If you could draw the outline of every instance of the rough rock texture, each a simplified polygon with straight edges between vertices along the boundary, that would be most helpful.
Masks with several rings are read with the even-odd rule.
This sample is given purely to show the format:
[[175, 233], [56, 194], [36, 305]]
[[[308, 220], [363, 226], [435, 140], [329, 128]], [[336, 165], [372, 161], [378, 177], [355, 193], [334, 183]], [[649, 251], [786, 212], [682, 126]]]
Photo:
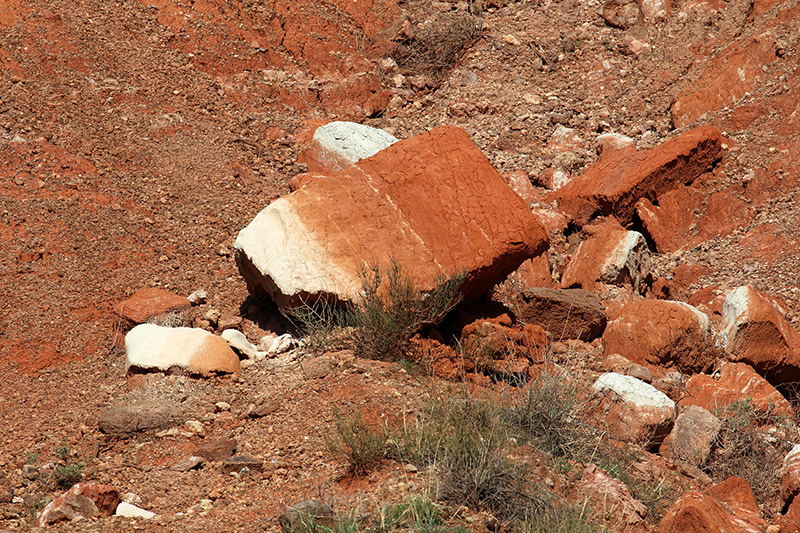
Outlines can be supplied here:
[[699, 175], [711, 169], [721, 157], [721, 137], [718, 129], [711, 127], [701, 127], [685, 133], [652, 149], [638, 152], [622, 158], [597, 162], [580, 176], [574, 179], [553, 194], [552, 198], [558, 201], [558, 205], [577, 225], [584, 225], [595, 216], [612, 214], [624, 224], [630, 224], [635, 210], [634, 206], [641, 197], [653, 201], [661, 194], [681, 184], [688, 185]]
[[208, 375], [216, 373], [229, 373], [238, 374], [240, 370], [239, 358], [223, 338], [197, 328], [170, 328], [149, 324], [142, 324], [131, 330], [124, 339], [128, 369], [169, 371], [175, 367], [193, 374]]
[[590, 341], [602, 335], [606, 324], [606, 313], [600, 299], [593, 293], [580, 289], [564, 289], [558, 290], [541, 287], [523, 289], [515, 298], [513, 303], [518, 319], [525, 323], [539, 325], [552, 335], [553, 340], [574, 339]]
[[768, 382], [745, 363], [726, 363], [719, 369], [717, 378], [704, 374], [696, 374], [687, 381], [685, 388], [685, 395], [680, 402], [681, 406], [692, 405], [698, 405], [712, 412], [721, 412], [732, 402], [750, 399], [753, 408], [759, 413], [784, 414], [792, 414], [793, 410], [788, 401]]
[[764, 77], [764, 67], [776, 58], [776, 48], [774, 35], [766, 33], [744, 41], [735, 41], [725, 49], [715, 55], [705, 66], [705, 73], [696, 82], [685, 89], [677, 96], [670, 109], [676, 127], [681, 128], [690, 124], [708, 112], [712, 112], [741, 98], [756, 85], [759, 80]]
[[726, 351], [730, 360], [744, 362], [750, 365], [760, 374], [774, 384], [779, 384], [800, 380], [800, 333], [792, 327], [784, 317], [784, 312], [776, 302], [748, 286], [741, 286], [727, 295], [723, 308], [724, 328], [719, 341]]
[[518, 170], [510, 173], [503, 174], [503, 178], [512, 190], [529, 206], [540, 198], [540, 194], [535, 190], [526, 171]]
[[678, 416], [672, 430], [659, 448], [660, 455], [669, 459], [675, 463], [689, 465], [697, 467], [704, 463], [710, 452], [712, 443], [716, 437], [721, 426], [721, 420], [702, 407], [692, 405], [682, 410]]
[[576, 488], [582, 500], [588, 501], [589, 507], [593, 509], [595, 513], [605, 516], [613, 516], [628, 526], [642, 522], [647, 513], [647, 507], [640, 501], [633, 497], [628, 486], [619, 480], [611, 477], [608, 473], [591, 463], [585, 467], [581, 478], [576, 484]]
[[467, 278], [462, 290], [467, 300], [475, 298], [503, 279], [525, 260], [547, 249], [547, 236], [535, 218], [460, 128], [443, 126], [393, 145], [324, 180], [318, 180], [268, 206], [236, 238], [236, 261], [252, 295], [268, 293], [282, 308], [321, 296], [343, 301], [356, 301], [361, 283], [359, 275], [365, 265], [376, 262], [386, 268], [393, 257], [422, 291], [432, 289], [437, 276], [448, 276], [466, 268]]
[[731, 521], [744, 532], [760, 533], [766, 530], [768, 523], [764, 520], [751, 488], [745, 480], [736, 476], [730, 476], [725, 480], [705, 488], [705, 493], [721, 502], [732, 515]]
[[134, 295], [117, 305], [114, 310], [122, 319], [127, 321], [131, 326], [143, 323], [153, 316], [172, 310], [182, 309], [190, 307], [190, 301], [185, 297], [179, 296], [169, 291], [160, 288], [152, 287], [139, 290]]
[[800, 491], [800, 445], [795, 445], [789, 453], [784, 458], [781, 471], [781, 498], [785, 507], [791, 504]]
[[101, 412], [99, 418], [99, 428], [103, 433], [115, 435], [130, 434], [149, 430], [162, 429], [178, 421], [181, 416], [180, 408], [176, 405], [158, 401], [149, 401], [135, 404], [112, 407]]
[[352, 165], [360, 160], [371, 156], [394, 143], [399, 142], [397, 138], [382, 130], [352, 122], [334, 121], [316, 129], [310, 144], [298, 157], [298, 162], [307, 164], [309, 172], [326, 174], [338, 172]]
[[740, 528], [733, 524], [732, 518], [721, 503], [709, 495], [696, 491], [691, 491], [685, 493], [673, 503], [659, 525], [659, 533], [683, 533], [687, 532], [706, 533], [741, 533]]
[[290, 507], [279, 516], [279, 522], [281, 527], [281, 531], [285, 533], [291, 533], [300, 529], [306, 517], [313, 517], [315, 524], [325, 527], [331, 527], [334, 523], [334, 512], [330, 505], [318, 500], [308, 500], [294, 505]]
[[610, 434], [619, 440], [647, 445], [659, 445], [669, 432], [675, 419], [675, 403], [664, 394], [650, 385], [630, 376], [626, 376], [612, 372], [601, 375], [593, 386], [594, 392], [603, 395], [596, 411], [603, 414]]
[[248, 359], [257, 359], [256, 348], [249, 342], [244, 334], [237, 330], [233, 329], [227, 329], [221, 333], [221, 337], [227, 341], [232, 348]]
[[68, 491], [51, 502], [39, 513], [36, 522], [37, 528], [62, 521], [71, 520], [78, 516], [89, 518], [96, 516], [112, 516], [117, 506], [121, 501], [118, 489], [110, 485], [106, 485], [90, 482], [81, 482], [71, 487]]
[[603, 335], [603, 342], [606, 353], [617, 353], [635, 363], [658, 365], [665, 367], [673, 366], [683, 372], [692, 373], [705, 371], [712, 365], [714, 358], [713, 346], [709, 342], [709, 318], [694, 307], [682, 302], [649, 299], [631, 303], [625, 306], [615, 319], [609, 322]]
[[192, 455], [201, 457], [208, 461], [221, 461], [230, 457], [234, 454], [237, 448], [238, 444], [235, 439], [220, 439], [202, 445], [195, 450]]
[[597, 136], [597, 152], [600, 160], [609, 160], [617, 158], [621, 158], [630, 155], [636, 151], [635, 141], [630, 137], [617, 133], [605, 133]]
[[629, 286], [636, 292], [650, 269], [650, 254], [644, 237], [638, 232], [627, 230], [611, 219], [592, 228], [593, 234], [579, 245], [573, 254], [562, 275], [561, 288], [582, 288], [593, 292], [605, 285]]

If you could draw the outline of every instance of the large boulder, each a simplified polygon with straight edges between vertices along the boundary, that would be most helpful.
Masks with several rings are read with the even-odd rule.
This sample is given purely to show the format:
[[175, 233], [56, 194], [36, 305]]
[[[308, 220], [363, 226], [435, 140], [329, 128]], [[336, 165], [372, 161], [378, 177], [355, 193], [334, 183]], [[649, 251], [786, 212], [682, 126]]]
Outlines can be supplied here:
[[800, 380], [800, 333], [791, 326], [784, 316], [784, 312], [779, 303], [748, 286], [741, 286], [727, 295], [723, 308], [724, 329], [718, 341], [726, 351], [728, 360], [747, 363], [774, 385]]
[[596, 406], [594, 416], [600, 415], [604, 416], [604, 423], [612, 437], [625, 442], [632, 442], [646, 446], [659, 445], [669, 433], [675, 419], [675, 403], [663, 393], [646, 383], [633, 377], [611, 372], [599, 376], [592, 389], [601, 397]]
[[686, 492], [672, 504], [659, 525], [659, 533], [705, 532], [710, 533], [760, 533], [767, 529], [768, 523], [763, 519], [750, 487], [743, 479], [732, 476], [724, 481], [709, 487], [704, 492], [694, 491]]
[[125, 337], [125, 346], [128, 369], [144, 370], [169, 371], [178, 368], [191, 374], [208, 375], [222, 373], [238, 374], [240, 370], [239, 358], [225, 339], [198, 328], [171, 328], [150, 324], [142, 324], [132, 329]]
[[627, 230], [611, 219], [590, 228], [593, 234], [581, 243], [572, 255], [562, 275], [561, 288], [581, 288], [591, 291], [598, 291], [606, 285], [628, 286], [637, 292], [650, 269], [650, 253], [644, 238], [640, 233]]
[[692, 405], [682, 410], [675, 421], [674, 427], [659, 448], [659, 453], [675, 463], [698, 467], [703, 464], [708, 457], [713, 442], [721, 427], [721, 420], [702, 407]]
[[709, 343], [709, 320], [706, 315], [688, 304], [681, 302], [649, 299], [627, 304], [615, 319], [609, 322], [603, 335], [603, 342], [606, 353], [617, 353], [635, 363], [663, 366], [673, 366], [686, 373], [693, 373], [707, 370], [713, 363], [713, 343]]
[[696, 374], [689, 379], [685, 386], [685, 395], [680, 402], [681, 406], [696, 405], [702, 407], [712, 412], [724, 413], [727, 406], [734, 402], [749, 401], [754, 410], [762, 415], [773, 414], [793, 415], [793, 411], [790, 403], [767, 381], [753, 370], [749, 365], [742, 363], [724, 363], [714, 376], [703, 374]]
[[515, 296], [513, 303], [518, 319], [525, 323], [538, 325], [550, 332], [554, 340], [575, 339], [590, 341], [602, 335], [606, 324], [606, 312], [598, 296], [582, 289], [564, 289], [558, 290], [542, 287], [525, 288]]
[[69, 521], [79, 517], [88, 519], [97, 516], [112, 516], [116, 508], [121, 501], [118, 489], [112, 486], [90, 482], [82, 482], [74, 485], [65, 493], [49, 503], [37, 516], [36, 527], [44, 527], [48, 525], [64, 521]]
[[298, 162], [307, 164], [309, 172], [316, 173], [332, 173], [345, 169], [360, 160], [371, 156], [399, 140], [383, 130], [352, 122], [335, 121], [317, 128], [309, 145], [298, 157]]
[[386, 268], [394, 259], [423, 292], [434, 288], [437, 277], [467, 271], [462, 293], [467, 300], [476, 298], [504, 279], [525, 260], [543, 252], [548, 247], [547, 234], [522, 200], [513, 192], [463, 130], [452, 126], [444, 126], [396, 143], [325, 179], [319, 179], [272, 203], [238, 234], [235, 245], [237, 264], [252, 295], [269, 294], [281, 308], [320, 298], [339, 301], [357, 301], [362, 283], [360, 275], [366, 265], [377, 264]]
[[654, 201], [661, 194], [682, 184], [687, 185], [701, 174], [711, 169], [721, 157], [721, 135], [718, 129], [710, 127], [702, 127], [687, 132], [650, 150], [640, 151], [618, 159], [602, 160], [552, 194], [558, 205], [577, 225], [584, 225], [594, 216], [614, 214], [625, 226], [632, 221], [636, 203], [641, 197]]

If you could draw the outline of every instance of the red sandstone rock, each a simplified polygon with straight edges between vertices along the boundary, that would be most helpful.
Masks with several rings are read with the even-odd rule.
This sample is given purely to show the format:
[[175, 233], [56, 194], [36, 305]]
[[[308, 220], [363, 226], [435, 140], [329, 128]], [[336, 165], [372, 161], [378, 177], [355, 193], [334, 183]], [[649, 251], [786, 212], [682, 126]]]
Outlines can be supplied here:
[[725, 407], [734, 402], [750, 399], [755, 410], [760, 413], [783, 414], [792, 415], [793, 411], [788, 401], [771, 385], [748, 365], [743, 363], [726, 363], [720, 368], [718, 380], [706, 374], [698, 374], [691, 377], [686, 384], [686, 396], [679, 402], [681, 406], [698, 405], [713, 413], [724, 414]]
[[746, 92], [751, 91], [764, 76], [762, 69], [776, 58], [774, 36], [768, 33], [756, 36], [744, 38], [734, 42], [728, 48], [717, 54], [703, 66], [703, 72], [695, 83], [683, 90], [676, 98], [671, 107], [674, 125], [678, 128], [685, 127], [704, 115], [742, 98]]
[[143, 323], [153, 316], [172, 310], [182, 309], [190, 307], [189, 299], [160, 288], [143, 288], [138, 291], [132, 296], [119, 304], [113, 310], [132, 325]]
[[576, 484], [577, 491], [583, 501], [587, 501], [590, 508], [596, 513], [603, 516], [611, 516], [628, 526], [640, 523], [647, 514], [647, 507], [640, 501], [633, 497], [628, 486], [621, 481], [613, 478], [607, 472], [590, 463], [584, 470], [581, 478]]
[[687, 132], [650, 150], [637, 152], [626, 157], [598, 162], [581, 175], [550, 195], [558, 201], [558, 205], [577, 225], [584, 225], [595, 216], [612, 214], [624, 224], [630, 224], [635, 210], [634, 206], [641, 197], [652, 201], [665, 192], [682, 184], [687, 186], [698, 176], [712, 168], [721, 157], [721, 134], [716, 128], [702, 127]]
[[608, 323], [603, 336], [603, 343], [607, 353], [617, 353], [635, 363], [656, 365], [664, 367], [673, 366], [684, 372], [693, 373], [707, 370], [712, 365], [714, 357], [713, 347], [710, 343], [709, 320], [707, 316], [688, 304], [681, 302], [649, 299], [627, 304], [616, 318]]
[[606, 284], [622, 286], [627, 285], [637, 291], [650, 268], [650, 254], [643, 236], [637, 232], [626, 230], [612, 219], [607, 220], [591, 228], [593, 235], [581, 243], [572, 255], [562, 275], [561, 288], [581, 288], [592, 291], [599, 289]]
[[800, 531], [800, 498], [794, 498], [789, 506], [788, 511], [784, 515], [779, 517], [774, 523], [780, 527], [780, 532], [793, 532]]
[[800, 380], [800, 332], [794, 329], [784, 317], [784, 312], [776, 301], [760, 293], [751, 287], [742, 286], [727, 295], [723, 309], [724, 321], [721, 342], [726, 351], [729, 360], [745, 362], [750, 365], [760, 374], [774, 384], [779, 384]]
[[528, 205], [530, 205], [540, 199], [540, 195], [536, 191], [530, 181], [527, 172], [521, 170], [517, 170], [510, 173], [504, 174], [503, 177], [506, 182], [517, 195]]
[[105, 516], [112, 516], [121, 500], [118, 491], [115, 487], [91, 482], [82, 482], [75, 485], [62, 495], [51, 502], [39, 513], [36, 523], [37, 527], [43, 527], [57, 522], [71, 520], [77, 516], [88, 518], [98, 515]]
[[739, 527], [742, 532], [760, 533], [767, 529], [768, 523], [761, 517], [761, 511], [756, 501], [751, 488], [745, 480], [734, 475], [721, 482], [713, 485], [705, 489], [705, 493], [714, 498], [725, 506], [731, 515], [731, 520], [735, 526]]
[[261, 212], [251, 224], [240, 232], [236, 242], [236, 260], [252, 294], [270, 294], [281, 307], [295, 305], [308, 298], [330, 298], [342, 301], [357, 300], [362, 282], [359, 275], [365, 264], [379, 263], [386, 269], [394, 258], [421, 290], [432, 290], [437, 276], [448, 276], [466, 269], [467, 277], [462, 290], [466, 300], [474, 299], [504, 279], [524, 261], [547, 250], [547, 235], [521, 199], [511, 190], [464, 131], [448, 125], [397, 143], [325, 179], [319, 180], [275, 202]]
[[701, 208], [704, 195], [699, 189], [688, 187], [678, 187], [659, 196], [656, 207], [648, 198], [641, 198], [636, 204], [636, 211], [643, 224], [645, 230], [654, 243], [658, 253], [670, 253], [687, 246], [691, 247], [699, 241], [689, 232], [696, 220], [695, 211]]
[[673, 503], [659, 525], [659, 533], [741, 533], [741, 529], [734, 524], [730, 515], [719, 501], [709, 495], [696, 491], [691, 491], [685, 493]]
[[597, 148], [596, 150], [600, 160], [608, 160], [625, 157], [636, 152], [636, 144], [634, 139], [618, 133], [605, 133], [597, 136]]

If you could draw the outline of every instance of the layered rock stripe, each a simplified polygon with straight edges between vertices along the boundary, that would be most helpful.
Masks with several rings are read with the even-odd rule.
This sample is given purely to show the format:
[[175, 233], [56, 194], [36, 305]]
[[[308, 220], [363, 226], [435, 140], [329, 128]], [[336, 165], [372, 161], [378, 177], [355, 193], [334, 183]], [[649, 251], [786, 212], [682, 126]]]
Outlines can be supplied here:
[[356, 301], [361, 285], [360, 273], [370, 264], [388, 265], [393, 259], [406, 268], [406, 273], [421, 290], [433, 290], [437, 276], [449, 276], [466, 269], [468, 275], [462, 290], [466, 299], [475, 298], [503, 279], [526, 259], [544, 252], [548, 246], [547, 234], [521, 199], [513, 192], [463, 130], [452, 126], [443, 126], [395, 144], [329, 177], [316, 181], [272, 203], [239, 233], [235, 245], [237, 263], [252, 295], [268, 294], [283, 308], [311, 299], [326, 298], [343, 301]]

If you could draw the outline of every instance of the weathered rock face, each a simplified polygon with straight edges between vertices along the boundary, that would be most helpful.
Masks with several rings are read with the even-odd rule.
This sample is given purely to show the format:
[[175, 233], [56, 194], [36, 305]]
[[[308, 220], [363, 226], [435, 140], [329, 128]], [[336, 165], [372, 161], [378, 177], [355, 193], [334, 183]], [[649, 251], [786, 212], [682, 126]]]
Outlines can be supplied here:
[[686, 395], [680, 402], [681, 406], [696, 405], [704, 408], [712, 412], [724, 411], [727, 406], [734, 402], [750, 399], [752, 407], [759, 413], [782, 414], [792, 415], [793, 411], [789, 402], [768, 382], [753, 370], [749, 365], [742, 363], [726, 363], [720, 368], [718, 379], [705, 374], [696, 374], [689, 379], [686, 384]]
[[741, 98], [756, 85], [764, 75], [763, 68], [776, 58], [776, 48], [774, 36], [767, 33], [744, 41], [736, 41], [710, 60], [700, 78], [677, 96], [671, 107], [671, 111], [676, 128], [680, 128], [690, 124], [708, 112], [716, 110]]
[[605, 285], [629, 286], [636, 292], [650, 269], [650, 254], [644, 237], [638, 232], [626, 230], [612, 219], [593, 228], [594, 234], [580, 244], [573, 254], [562, 275], [561, 288], [582, 288], [586, 290], [594, 291]]
[[251, 294], [269, 294], [282, 308], [320, 297], [348, 302], [358, 299], [361, 282], [359, 275], [366, 265], [376, 263], [386, 268], [394, 258], [422, 291], [434, 288], [436, 276], [448, 276], [465, 269], [468, 275], [462, 290], [466, 300], [475, 298], [503, 279], [526, 259], [542, 253], [548, 246], [546, 233], [521, 199], [513, 192], [462, 130], [446, 125], [395, 144], [325, 179], [318, 180], [271, 204], [240, 232], [235, 243], [237, 263]]
[[298, 157], [298, 162], [307, 164], [310, 173], [335, 173], [348, 167], [360, 160], [371, 156], [399, 140], [383, 130], [351, 122], [335, 121], [317, 128], [309, 145]]
[[597, 136], [597, 154], [601, 160], [608, 160], [621, 158], [633, 154], [636, 150], [635, 141], [630, 137], [617, 133], [605, 133]]
[[633, 497], [628, 486], [619, 480], [611, 477], [608, 473], [591, 463], [584, 470], [581, 478], [576, 484], [576, 488], [582, 499], [588, 501], [590, 507], [609, 516], [620, 518], [624, 524], [629, 526], [640, 523], [647, 514], [647, 507], [640, 501]]
[[652, 386], [637, 379], [612, 372], [601, 375], [593, 386], [595, 392], [603, 396], [596, 409], [603, 414], [611, 437], [627, 442], [633, 442], [644, 445], [659, 445], [670, 431], [675, 418], [675, 403], [664, 394]]
[[602, 335], [606, 324], [606, 314], [599, 298], [593, 293], [580, 289], [565, 289], [559, 290], [540, 287], [523, 289], [514, 300], [514, 306], [519, 319], [525, 323], [538, 325], [551, 333], [554, 340], [575, 339], [590, 341]]
[[777, 303], [748, 286], [742, 286], [733, 291], [727, 296], [723, 307], [724, 327], [719, 342], [725, 349], [730, 360], [747, 363], [774, 385], [800, 380], [800, 333], [793, 328], [784, 317], [784, 313]]
[[784, 506], [790, 505], [795, 499], [800, 490], [800, 445], [795, 445], [789, 453], [784, 458], [781, 471], [781, 496]]
[[240, 370], [239, 358], [224, 339], [197, 328], [170, 328], [149, 324], [143, 324], [134, 328], [126, 335], [125, 346], [128, 369], [168, 371], [176, 367], [192, 374], [210, 375], [216, 373], [231, 373], [238, 374]]
[[716, 437], [721, 426], [721, 420], [702, 407], [692, 405], [683, 410], [678, 416], [672, 430], [659, 448], [659, 453], [663, 456], [678, 464], [685, 464], [697, 467], [705, 462], [710, 452], [712, 442]]
[[705, 492], [691, 491], [684, 494], [673, 503], [659, 525], [659, 533], [700, 532], [729, 533], [759, 533], [764, 531], [768, 524], [762, 517], [750, 487], [743, 479], [733, 476], [723, 482], [708, 487]]
[[112, 516], [120, 500], [119, 492], [115, 487], [91, 482], [82, 482], [76, 484], [65, 493], [48, 504], [39, 514], [36, 521], [36, 527], [42, 527], [59, 522], [72, 520], [77, 517], [90, 518], [97, 516]]
[[99, 428], [103, 433], [115, 435], [131, 434], [144, 431], [164, 428], [180, 419], [181, 414], [179, 406], [168, 403], [156, 401], [150, 401], [135, 404], [112, 407], [105, 410], [99, 415]]
[[699, 175], [711, 169], [721, 156], [721, 136], [718, 129], [710, 127], [701, 127], [685, 133], [650, 150], [640, 151], [619, 159], [602, 160], [552, 194], [552, 198], [558, 201], [558, 206], [577, 224], [582, 226], [595, 216], [613, 214], [624, 226], [631, 222], [636, 203], [641, 197], [653, 201], [661, 194], [682, 184], [688, 185]]
[[127, 299], [116, 306], [114, 310], [120, 317], [128, 322], [131, 326], [143, 323], [153, 316], [172, 310], [176, 310], [190, 307], [190, 301], [185, 297], [179, 296], [169, 291], [159, 288], [143, 288]]
[[684, 372], [691, 373], [704, 371], [710, 367], [714, 358], [713, 347], [709, 342], [709, 320], [707, 316], [693, 307], [683, 302], [656, 300], [644, 300], [627, 304], [616, 318], [608, 323], [603, 336], [603, 341], [606, 353], [616, 353], [636, 363], [664, 366], [673, 366]]

